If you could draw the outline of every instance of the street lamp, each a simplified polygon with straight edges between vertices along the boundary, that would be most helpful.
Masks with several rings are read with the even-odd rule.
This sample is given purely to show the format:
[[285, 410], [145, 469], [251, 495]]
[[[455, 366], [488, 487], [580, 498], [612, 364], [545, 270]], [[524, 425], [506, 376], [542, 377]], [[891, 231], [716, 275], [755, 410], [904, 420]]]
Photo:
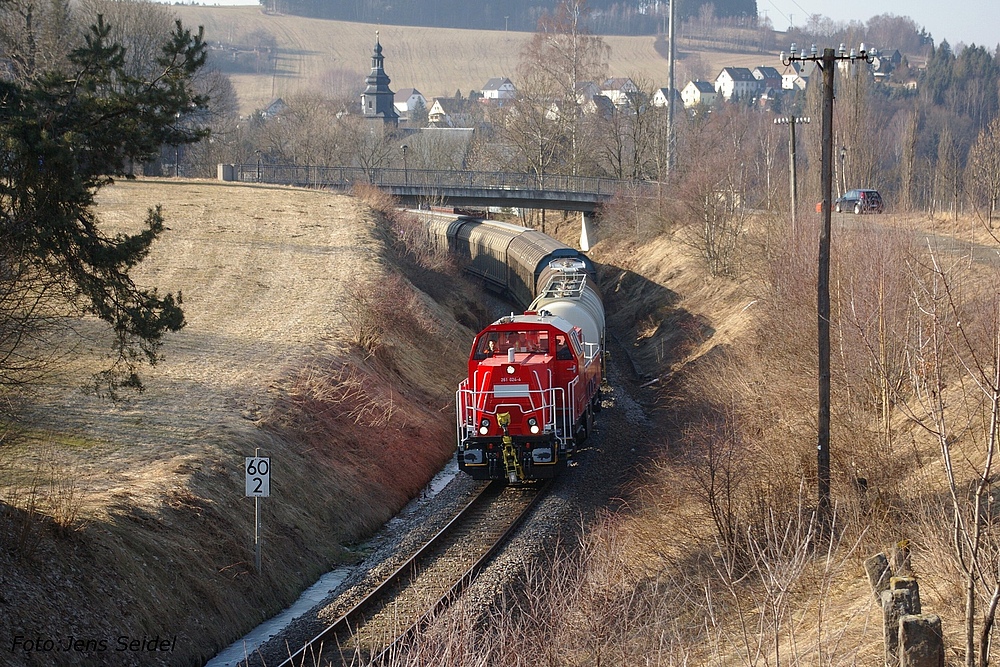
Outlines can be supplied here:
[[791, 224], [793, 235], [796, 228], [797, 202], [796, 150], [795, 125], [801, 123], [810, 123], [810, 118], [806, 117], [802, 118], [792, 115], [788, 117], [779, 117], [774, 120], [774, 124], [788, 124], [790, 129], [789, 148], [790, 172], [791, 217]]
[[404, 170], [404, 184], [408, 185], [407, 155], [408, 146], [404, 143], [401, 148]]
[[846, 146], [842, 145], [840, 151], [840, 159], [841, 167], [840, 171], [841, 179], [840, 195], [842, 196], [846, 191], [846, 161], [847, 151]]
[[[179, 144], [175, 143], [174, 146], [175, 159], [174, 168], [174, 174], [175, 178], [179, 176]], [[181, 113], [177, 112], [175, 115], [176, 122], [175, 126], [179, 126], [180, 119]]]
[[843, 43], [837, 52], [832, 48], [825, 48], [822, 55], [818, 54], [817, 47], [813, 45], [808, 56], [804, 49], [797, 51], [794, 42], [788, 55], [781, 51], [780, 60], [786, 66], [799, 61], [813, 61], [823, 71], [823, 86], [821, 172], [822, 213], [823, 219], [819, 240], [817, 294], [818, 328], [818, 424], [817, 449], [818, 514], [825, 523], [829, 519], [830, 503], [830, 293], [829, 287], [833, 141], [833, 102], [834, 66], [836, 61], [862, 62], [871, 63], [875, 58], [862, 43], [857, 51], [853, 47], [848, 55]]

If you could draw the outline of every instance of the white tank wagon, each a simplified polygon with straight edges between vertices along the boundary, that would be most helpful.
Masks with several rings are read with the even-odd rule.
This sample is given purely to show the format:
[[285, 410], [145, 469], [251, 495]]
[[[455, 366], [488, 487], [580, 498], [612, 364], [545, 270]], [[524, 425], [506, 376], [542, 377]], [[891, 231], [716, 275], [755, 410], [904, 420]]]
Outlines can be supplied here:
[[552, 260], [539, 276], [540, 289], [528, 309], [531, 313], [544, 311], [567, 320], [582, 330], [585, 344], [597, 350], [604, 350], [605, 326], [605, 313], [600, 293], [592, 275], [583, 261], [575, 258], [560, 258]]

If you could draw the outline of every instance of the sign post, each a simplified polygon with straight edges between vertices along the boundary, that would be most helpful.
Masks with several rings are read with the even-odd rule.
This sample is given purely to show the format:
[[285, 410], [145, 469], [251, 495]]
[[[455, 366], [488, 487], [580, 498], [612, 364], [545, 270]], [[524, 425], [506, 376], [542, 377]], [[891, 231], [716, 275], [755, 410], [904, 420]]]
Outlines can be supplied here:
[[261, 571], [261, 528], [259, 500], [263, 497], [270, 497], [270, 459], [266, 457], [260, 457], [260, 449], [256, 448], [254, 457], [245, 457], [245, 475], [246, 497], [254, 497], [255, 521], [254, 533], [255, 565], [258, 575]]

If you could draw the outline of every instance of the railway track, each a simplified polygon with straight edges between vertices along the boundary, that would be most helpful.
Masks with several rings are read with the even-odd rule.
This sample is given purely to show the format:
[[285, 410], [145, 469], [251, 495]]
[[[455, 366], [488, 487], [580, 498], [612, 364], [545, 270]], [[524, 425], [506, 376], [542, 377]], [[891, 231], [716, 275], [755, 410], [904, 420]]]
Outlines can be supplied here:
[[458, 515], [366, 597], [336, 621], [290, 656], [282, 665], [286, 667], [351, 664], [358, 658], [364, 659], [393, 654], [438, 610], [446, 605], [466, 586], [470, 583], [516, 529], [548, 489], [549, 483], [515, 487], [495, 482], [483, 486]]

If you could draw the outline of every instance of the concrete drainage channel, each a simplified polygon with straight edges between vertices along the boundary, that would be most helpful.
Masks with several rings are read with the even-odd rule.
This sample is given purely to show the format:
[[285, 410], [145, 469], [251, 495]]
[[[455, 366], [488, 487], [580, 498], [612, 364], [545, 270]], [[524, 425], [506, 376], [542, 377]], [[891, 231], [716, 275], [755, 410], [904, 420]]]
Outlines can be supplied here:
[[[293, 621], [328, 600], [330, 596], [345, 580], [354, 571], [355, 567], [339, 567], [324, 575], [303, 593], [297, 601], [279, 614], [260, 625], [245, 636], [232, 644], [206, 663], [205, 667], [235, 667], [269, 640], [278, 634]], [[431, 481], [420, 495], [412, 501], [411, 505], [425, 503], [443, 490], [458, 473], [457, 463], [453, 458]]]

